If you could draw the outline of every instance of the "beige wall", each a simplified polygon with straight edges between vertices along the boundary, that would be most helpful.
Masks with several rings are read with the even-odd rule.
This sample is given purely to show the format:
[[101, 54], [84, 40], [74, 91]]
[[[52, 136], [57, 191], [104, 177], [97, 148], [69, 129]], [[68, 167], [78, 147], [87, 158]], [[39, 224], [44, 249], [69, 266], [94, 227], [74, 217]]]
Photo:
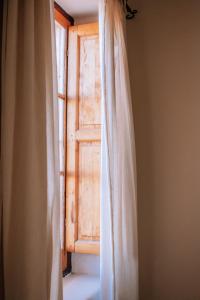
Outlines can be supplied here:
[[128, 46], [134, 107], [138, 173], [138, 192], [139, 232], [140, 278], [140, 300], [200, 300], [200, 294], [200, 0], [138, 0], [133, 2], [139, 11], [135, 21], [128, 21]]

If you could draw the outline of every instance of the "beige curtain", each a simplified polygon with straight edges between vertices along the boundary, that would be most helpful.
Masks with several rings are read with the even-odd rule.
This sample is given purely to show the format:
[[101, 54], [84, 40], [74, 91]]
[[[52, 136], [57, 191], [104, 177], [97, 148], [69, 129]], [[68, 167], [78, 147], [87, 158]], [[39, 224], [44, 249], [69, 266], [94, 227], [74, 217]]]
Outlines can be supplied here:
[[3, 69], [2, 67], [3, 83], [2, 99], [1, 162], [3, 213], [3, 250], [4, 278], [5, 300], [44, 300], [48, 299], [55, 300], [62, 299], [59, 230], [59, 175], [57, 121], [57, 92], [54, 67], [55, 61], [54, 38], [53, 1], [47, 0], [7, 0], [4, 13]]
[[101, 300], [138, 300], [138, 276], [137, 221], [136, 169], [134, 131], [133, 122], [132, 101], [130, 91], [129, 75], [126, 48], [124, 28], [125, 17], [123, 12], [122, 1], [116, 0], [100, 0], [100, 36], [102, 88], [102, 170], [101, 207]]

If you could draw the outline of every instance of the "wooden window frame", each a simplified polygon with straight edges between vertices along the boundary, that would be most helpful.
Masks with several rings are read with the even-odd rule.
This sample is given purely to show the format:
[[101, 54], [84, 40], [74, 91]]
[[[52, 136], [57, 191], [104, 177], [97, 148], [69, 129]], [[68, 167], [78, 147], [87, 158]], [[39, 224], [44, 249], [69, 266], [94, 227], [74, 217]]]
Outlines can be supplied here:
[[[67, 29], [67, 34], [66, 41], [67, 39], [66, 64], [66, 68], [65, 73], [66, 71], [65, 90], [65, 94], [62, 94], [58, 93], [58, 98], [63, 100], [65, 104], [64, 107], [64, 112], [65, 116], [64, 121], [64, 139], [65, 159], [65, 172], [60, 172], [60, 176], [64, 176], [64, 182], [66, 182], [66, 130], [66, 124], [67, 104], [67, 85], [68, 79], [67, 81], [68, 69], [68, 54], [67, 56], [68, 48], [68, 30], [70, 26], [74, 25], [74, 19], [68, 14], [55, 2], [54, 3], [54, 18], [63, 28]], [[66, 245], [66, 230], [65, 221], [66, 215], [64, 218], [64, 238], [63, 236], [64, 242], [64, 249], [62, 249], [62, 254], [61, 252], [62, 260], [62, 264], [63, 276], [71, 272], [71, 253], [67, 253], [65, 245]], [[64, 194], [65, 202], [65, 206], [66, 204], [66, 183], [65, 186]]]
[[54, 3], [54, 9], [55, 17], [56, 21], [64, 27], [67, 28], [70, 26], [74, 25], [74, 19], [68, 14], [64, 11], [60, 5], [55, 2]]
[[[70, 120], [69, 115], [68, 97], [71, 89], [71, 83], [69, 86], [69, 82], [68, 73], [71, 81], [71, 72], [69, 74], [68, 64], [70, 69], [70, 62], [74, 60], [74, 57], [72, 57], [72, 49], [69, 45], [69, 40], [71, 41], [73, 32], [75, 29], [75, 37], [78, 48], [80, 36], [96, 34], [98, 33], [98, 23], [86, 24], [77, 26], [73, 26], [74, 24], [73, 18], [68, 15], [55, 1], [54, 6], [55, 21], [64, 28], [65, 28], [67, 33], [66, 40], [67, 44], [65, 60], [65, 80], [64, 85], [65, 87], [61, 94], [58, 92], [58, 99], [59, 103], [63, 101], [64, 105], [64, 139], [63, 144], [65, 155], [65, 169], [60, 169], [60, 179], [64, 180], [65, 184], [63, 188], [64, 190], [64, 206], [65, 204], [64, 213], [64, 226], [63, 230], [64, 236], [63, 235], [64, 244], [62, 247], [62, 267], [64, 276], [71, 272], [71, 252], [94, 254], [99, 255], [99, 249], [100, 243], [99, 239], [95, 240], [98, 236], [98, 231], [93, 240], [87, 239], [78, 239], [78, 223], [71, 220], [72, 215], [76, 216], [78, 221], [77, 208], [75, 213], [74, 211], [74, 207], [71, 207], [71, 201], [68, 196], [70, 194], [69, 189], [70, 184], [68, 185], [67, 173], [68, 173], [70, 164], [68, 158], [68, 154], [70, 153], [68, 145], [68, 139], [70, 134], [70, 130], [68, 126]], [[91, 135], [86, 137], [84, 135], [84, 139], [86, 138], [88, 142], [92, 142], [95, 133], [95, 141], [98, 142], [100, 141], [100, 128], [94, 128], [90, 127], [96, 132]], [[72, 206], [77, 204], [77, 199], [73, 199], [73, 204]], [[85, 134], [85, 130], [79, 132]], [[70, 47], [69, 50], [69, 58], [68, 55], [68, 47]]]

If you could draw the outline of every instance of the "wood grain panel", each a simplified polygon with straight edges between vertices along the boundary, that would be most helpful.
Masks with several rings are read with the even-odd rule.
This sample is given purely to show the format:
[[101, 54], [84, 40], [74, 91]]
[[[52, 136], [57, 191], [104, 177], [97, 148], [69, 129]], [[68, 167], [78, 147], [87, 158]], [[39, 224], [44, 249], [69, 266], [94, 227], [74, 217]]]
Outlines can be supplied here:
[[100, 184], [99, 186], [100, 178], [100, 143], [92, 142], [88, 143], [79, 143], [79, 170], [78, 174], [79, 178], [78, 199], [78, 240], [92, 240], [94, 241], [99, 240], [100, 236], [100, 218], [99, 220], [100, 212]]
[[68, 84], [67, 111], [67, 150], [66, 215], [66, 247], [68, 251], [73, 252], [99, 254], [100, 226], [100, 165], [101, 127], [100, 80], [98, 23], [70, 27], [69, 31]]
[[93, 35], [89, 36], [80, 36], [80, 69], [79, 92], [79, 128], [93, 127], [96, 125], [100, 125], [101, 120], [100, 101], [100, 82], [99, 49], [99, 44], [98, 35]]

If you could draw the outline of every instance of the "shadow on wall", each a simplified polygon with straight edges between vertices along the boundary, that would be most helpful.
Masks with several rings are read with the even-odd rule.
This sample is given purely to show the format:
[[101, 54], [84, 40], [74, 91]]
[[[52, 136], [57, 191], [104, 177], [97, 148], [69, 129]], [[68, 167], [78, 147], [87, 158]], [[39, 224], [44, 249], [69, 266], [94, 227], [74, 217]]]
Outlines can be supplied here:
[[139, 11], [135, 19], [127, 23], [128, 48], [134, 111], [137, 159], [138, 181], [139, 244], [140, 274], [140, 300], [193, 300], [200, 299], [200, 288], [199, 284], [200, 270], [200, 241], [199, 237], [200, 219], [200, 137], [199, 133], [200, 121], [200, 1], [178, 1], [138, 0], [134, 2], [134, 7]]

